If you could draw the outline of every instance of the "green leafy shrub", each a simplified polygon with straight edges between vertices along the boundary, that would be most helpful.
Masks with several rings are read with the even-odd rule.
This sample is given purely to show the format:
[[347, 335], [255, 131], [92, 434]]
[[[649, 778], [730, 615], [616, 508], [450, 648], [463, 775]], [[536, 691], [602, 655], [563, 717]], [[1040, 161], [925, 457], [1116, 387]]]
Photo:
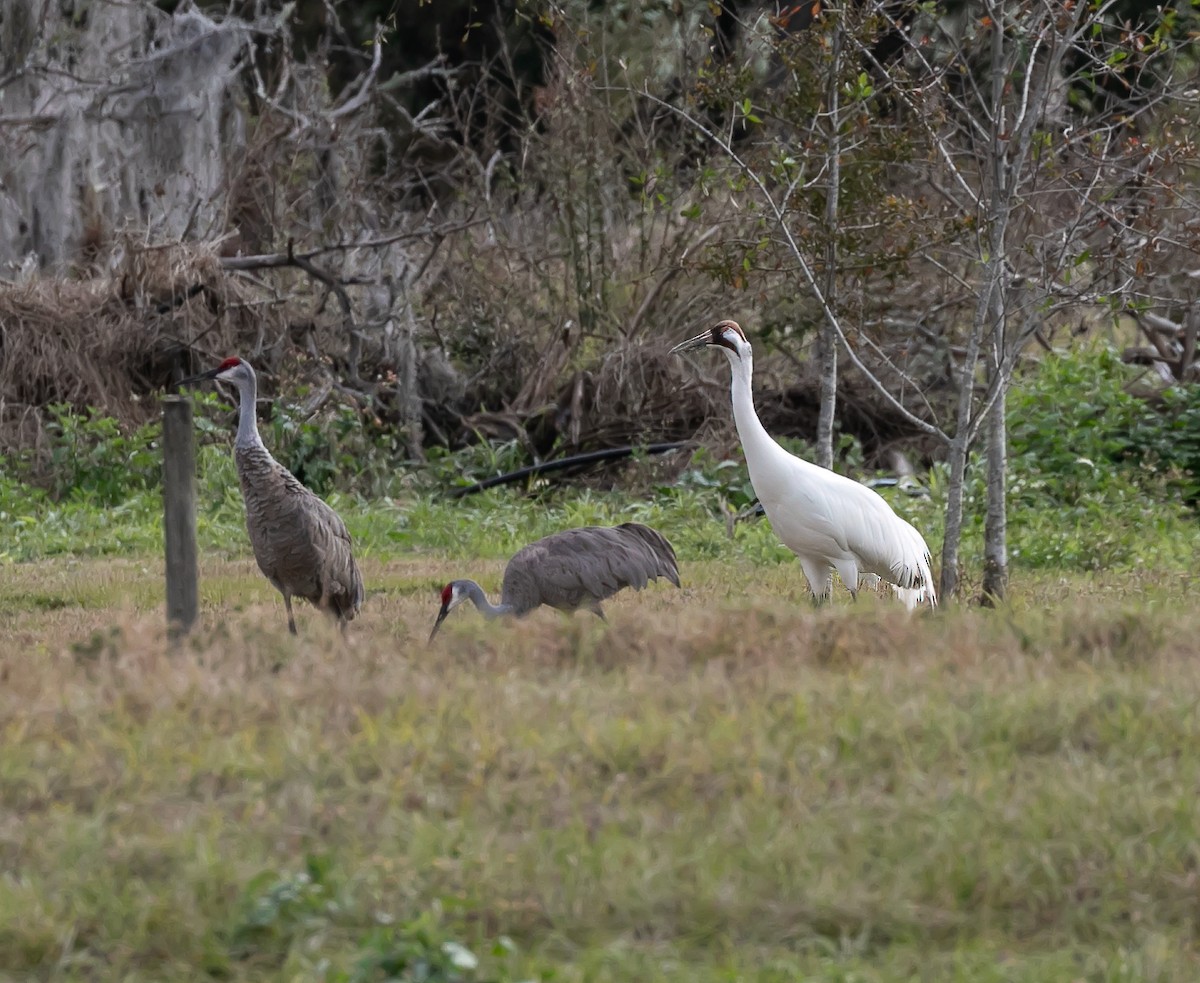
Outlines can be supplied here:
[[[230, 927], [223, 933], [225, 953], [213, 960], [227, 976], [229, 959], [250, 966], [320, 967], [321, 978], [342, 983], [371, 983], [375, 981], [409, 981], [413, 983], [470, 983], [478, 978], [479, 959], [466, 945], [450, 937], [442, 926], [440, 905], [405, 922], [377, 910], [366, 913], [367, 900], [343, 889], [335, 882], [333, 861], [327, 855], [306, 855], [302, 871], [265, 871], [247, 884]], [[499, 960], [512, 954], [516, 946], [503, 936], [491, 946], [492, 958]]]
[[[381, 927], [371, 932], [361, 944], [362, 952], [348, 978], [348, 983], [373, 983], [385, 981], [400, 983], [468, 983], [477, 979], [479, 960], [473, 952], [460, 942], [445, 938], [433, 920], [426, 916], [406, 925]], [[497, 944], [499, 952], [505, 952], [507, 939]]]
[[345, 403], [333, 404], [315, 415], [306, 416], [299, 402], [277, 401], [270, 421], [264, 428], [264, 439], [275, 457], [304, 484], [321, 496], [338, 489], [376, 498], [391, 489], [395, 473], [407, 456], [402, 433], [375, 421], [370, 413]]
[[18, 460], [18, 471], [25, 480], [42, 485], [56, 501], [72, 498], [89, 500], [99, 505], [113, 505], [124, 501], [132, 492], [157, 487], [161, 480], [161, 423], [155, 420], [125, 434], [117, 421], [94, 410], [81, 413], [66, 404], [54, 404], [48, 408], [52, 420], [47, 428], [48, 458], [28, 453]]
[[229, 934], [229, 952], [234, 959], [265, 961], [275, 964], [281, 963], [293, 945], [317, 934], [338, 911], [328, 883], [329, 863], [325, 857], [306, 856], [304, 871], [281, 874], [269, 871], [252, 880], [246, 889], [246, 898], [236, 921]]
[[[368, 411], [351, 404], [331, 402], [315, 413], [306, 413], [302, 401], [306, 392], [302, 389], [287, 399], [275, 401], [270, 418], [259, 423], [264, 443], [275, 458], [316, 494], [325, 496], [336, 490], [373, 498], [390, 493], [396, 484], [397, 474], [407, 456], [402, 434], [384, 425]], [[216, 393], [197, 393], [193, 395], [197, 433], [202, 444], [216, 444], [231, 460], [236, 427], [236, 407], [231, 407]]]
[[[502, 442], [481, 441], [453, 452], [441, 447], [428, 448], [426, 466], [418, 479], [422, 485], [431, 489], [468, 486], [489, 478], [514, 471], [530, 463], [527, 449], [516, 439]], [[534, 476], [523, 487], [547, 486], [547, 479]]]
[[[1013, 562], [1028, 567], [1097, 570], [1123, 565], [1177, 561], [1192, 548], [1194, 522], [1183, 501], [1188, 488], [1195, 489], [1195, 467], [1200, 464], [1200, 414], [1192, 410], [1190, 393], [1167, 394], [1162, 414], [1128, 388], [1135, 375], [1113, 349], [1046, 357], [1011, 390], [1007, 406], [1009, 438], [1009, 539]], [[969, 539], [981, 543], [985, 493], [984, 463], [973, 459], [966, 495]]]
[[1164, 474], [1170, 486], [1178, 491], [1193, 509], [1200, 503], [1200, 386], [1189, 384], [1176, 386], [1165, 391], [1157, 407], [1149, 406], [1131, 435], [1132, 449], [1142, 457], [1146, 466]]
[[1106, 348], [1096, 352], [1043, 358], [1034, 372], [1013, 389], [1007, 402], [1010, 451], [1010, 495], [1019, 501], [1051, 500], [1073, 506], [1084, 498], [1155, 484], [1155, 472], [1145, 470], [1146, 456], [1136, 435], [1146, 427], [1147, 410], [1144, 401], [1125, 390], [1132, 376], [1115, 351]]

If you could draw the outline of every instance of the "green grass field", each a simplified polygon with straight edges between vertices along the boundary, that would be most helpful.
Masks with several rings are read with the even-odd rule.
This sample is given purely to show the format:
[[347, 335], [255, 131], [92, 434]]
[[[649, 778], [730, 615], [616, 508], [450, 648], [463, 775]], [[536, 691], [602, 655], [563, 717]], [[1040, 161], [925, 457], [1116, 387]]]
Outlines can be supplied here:
[[[609, 623], [543, 611], [518, 624], [485, 625], [472, 609], [457, 610], [428, 648], [438, 583], [467, 573], [496, 588], [509, 542], [494, 532], [488, 560], [467, 562], [476, 542], [425, 548], [409, 540], [364, 547], [368, 602], [345, 641], [309, 607], [299, 609], [300, 637], [287, 636], [282, 604], [255, 568], [244, 539], [204, 553], [201, 626], [172, 654], [163, 629], [161, 559], [145, 549], [97, 557], [52, 556], [0, 568], [0, 979], [60, 980], [959, 981], [1189, 981], [1200, 978], [1200, 662], [1200, 613], [1190, 607], [1188, 572], [1016, 575], [1011, 605], [995, 612], [954, 605], [911, 619], [889, 598], [867, 594], [814, 611], [797, 564], [779, 561], [764, 523], [728, 544], [716, 522], [711, 546], [699, 532], [681, 552], [683, 590], [660, 584], [609, 602]], [[524, 539], [538, 520], [519, 514], [507, 535]]]

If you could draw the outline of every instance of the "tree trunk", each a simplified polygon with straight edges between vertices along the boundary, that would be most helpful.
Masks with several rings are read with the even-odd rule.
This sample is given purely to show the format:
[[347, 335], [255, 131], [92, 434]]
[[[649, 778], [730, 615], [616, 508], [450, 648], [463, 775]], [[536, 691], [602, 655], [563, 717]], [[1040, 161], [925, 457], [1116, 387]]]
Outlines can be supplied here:
[[820, 372], [820, 405], [816, 439], [816, 464], [825, 468], [833, 467], [833, 436], [836, 411], [838, 360], [837, 333], [832, 319], [837, 309], [837, 242], [840, 172], [840, 125], [839, 98], [841, 53], [844, 27], [840, 13], [833, 27], [826, 104], [829, 128], [826, 152], [827, 186], [825, 217], [825, 303], [827, 310], [818, 337], [818, 348]]
[[[1006, 78], [1004, 31], [992, 27], [991, 97], [989, 109], [990, 141], [990, 202], [984, 226], [988, 232], [986, 248], [981, 242], [980, 254], [986, 256], [979, 294], [968, 338], [960, 377], [955, 432], [950, 447], [950, 478], [948, 486], [940, 588], [942, 598], [949, 598], [958, 587], [958, 558], [963, 522], [963, 491], [970, 441], [976, 370], [987, 323], [993, 324], [993, 364], [999, 366], [1004, 356], [994, 348], [1004, 340], [995, 313], [1003, 312], [1004, 254], [1006, 229], [1012, 206], [1008, 177], [1008, 136], [1003, 131], [1003, 100]], [[986, 8], [994, 26], [1000, 23], [1000, 9], [990, 0]]]
[[948, 460], [950, 471], [946, 496], [944, 536], [938, 594], [944, 603], [956, 592], [958, 584], [959, 550], [961, 540], [963, 513], [963, 496], [968, 449], [966, 427], [961, 427], [949, 445]]
[[1006, 490], [1007, 464], [1006, 394], [1010, 378], [1006, 368], [1006, 354], [1008, 350], [1007, 310], [1012, 291], [1005, 267], [1000, 264], [991, 294], [992, 342], [990, 346], [992, 384], [995, 388], [995, 399], [985, 423], [987, 430], [987, 478], [983, 581], [980, 602], [983, 606], [992, 606], [1003, 601], [1006, 593], [1008, 573], [1007, 554]]
[[820, 467], [833, 468], [833, 438], [837, 393], [838, 354], [836, 332], [828, 322], [823, 322], [818, 338], [820, 373], [820, 404], [816, 440], [816, 462]]
[[987, 426], [987, 498], [985, 528], [984, 565], [981, 605], [992, 606], [1005, 599], [1008, 577], [1006, 519], [1007, 436], [1005, 413], [1007, 387], [1002, 382], [991, 410]]

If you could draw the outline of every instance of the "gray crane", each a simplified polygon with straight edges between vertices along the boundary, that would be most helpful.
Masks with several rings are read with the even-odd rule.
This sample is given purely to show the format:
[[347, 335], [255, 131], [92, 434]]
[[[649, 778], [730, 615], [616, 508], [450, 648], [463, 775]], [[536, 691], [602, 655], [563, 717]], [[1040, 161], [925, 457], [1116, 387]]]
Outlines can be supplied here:
[[261, 440], [256, 423], [256, 376], [248, 361], [232, 356], [210, 371], [185, 380], [181, 384], [215, 379], [236, 385], [239, 393], [239, 423], [235, 445], [235, 460], [246, 511], [246, 526], [259, 568], [284, 598], [290, 633], [297, 633], [292, 608], [292, 596], [301, 597], [336, 618], [343, 631], [347, 622], [355, 617], [364, 599], [363, 580], [352, 553], [351, 537], [338, 514], [273, 458]]
[[545, 537], [520, 549], [510, 560], [503, 575], [500, 605], [491, 605], [479, 584], [472, 580], [453, 580], [441, 590], [441, 608], [429, 639], [433, 639], [448, 613], [467, 599], [488, 618], [506, 615], [521, 617], [543, 604], [569, 613], [584, 607], [604, 619], [601, 602], [628, 586], [640, 590], [651, 580], [661, 577], [680, 587], [676, 555], [668, 540], [652, 528], [636, 523], [625, 523], [615, 527], [590, 526], [565, 530]]

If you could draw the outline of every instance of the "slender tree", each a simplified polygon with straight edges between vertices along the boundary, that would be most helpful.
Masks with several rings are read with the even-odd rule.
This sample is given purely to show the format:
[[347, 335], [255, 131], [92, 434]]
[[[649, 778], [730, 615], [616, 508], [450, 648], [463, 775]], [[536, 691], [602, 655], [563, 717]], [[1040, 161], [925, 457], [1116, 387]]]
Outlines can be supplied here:
[[[843, 9], [828, 10], [826, 15], [832, 19], [829, 63], [827, 70], [825, 115], [826, 119], [825, 156], [825, 265], [824, 290], [825, 303], [831, 311], [838, 311], [838, 253], [841, 135], [840, 95], [842, 83], [842, 52], [845, 27]], [[825, 468], [832, 468], [838, 380], [838, 339], [831, 318], [824, 318], [819, 329], [817, 341], [820, 377], [820, 404], [816, 440], [816, 463]]]

